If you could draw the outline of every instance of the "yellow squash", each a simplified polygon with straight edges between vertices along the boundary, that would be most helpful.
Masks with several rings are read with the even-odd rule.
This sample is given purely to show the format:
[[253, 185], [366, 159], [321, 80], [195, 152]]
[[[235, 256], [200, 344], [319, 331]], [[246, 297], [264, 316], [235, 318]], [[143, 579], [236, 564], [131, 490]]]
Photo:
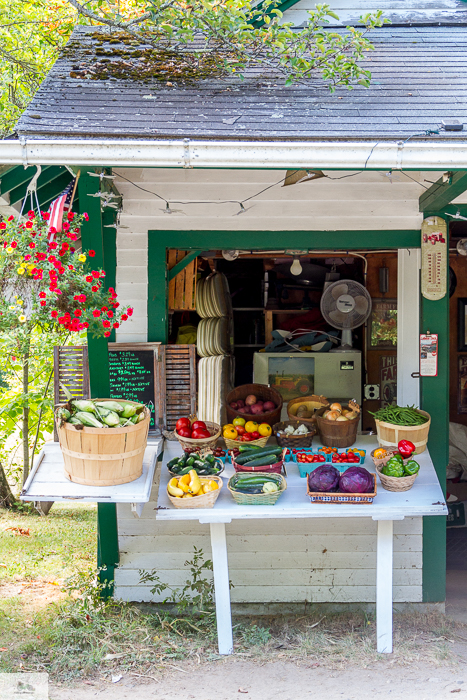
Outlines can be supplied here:
[[202, 487], [201, 482], [197, 473], [195, 470], [190, 470], [189, 474], [190, 478], [189, 487], [189, 492], [194, 495], [196, 495], [200, 492]]
[[178, 487], [178, 481], [176, 477], [174, 477], [169, 481], [167, 489], [169, 494], [175, 497], [183, 497], [184, 493], [184, 491]]

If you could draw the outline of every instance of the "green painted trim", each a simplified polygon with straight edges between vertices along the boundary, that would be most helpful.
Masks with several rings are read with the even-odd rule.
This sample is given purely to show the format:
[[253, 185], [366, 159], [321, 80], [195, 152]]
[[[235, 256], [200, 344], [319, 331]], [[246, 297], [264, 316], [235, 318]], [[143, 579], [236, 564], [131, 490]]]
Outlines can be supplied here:
[[419, 212], [438, 211], [449, 204], [457, 197], [467, 190], [467, 171], [455, 171], [450, 180], [443, 182], [442, 177], [420, 196], [419, 201]]
[[168, 315], [167, 272], [166, 255], [167, 245], [171, 238], [172, 231], [162, 232], [149, 232], [157, 235], [148, 235], [148, 300], [147, 304], [148, 322], [148, 342], [160, 342], [164, 344], [168, 342]]
[[[420, 247], [420, 230], [356, 231], [210, 231], [163, 231], [151, 230], [147, 233], [149, 237], [148, 266], [162, 262], [154, 259], [151, 250], [160, 251], [172, 248], [187, 250], [199, 250], [201, 241], [205, 250], [216, 249], [269, 250], [273, 249], [328, 250], [350, 251], [361, 249], [376, 250], [382, 248]], [[161, 260], [165, 266], [165, 259]]]
[[[275, 6], [270, 8], [266, 14], [271, 17], [273, 17], [270, 11], [272, 9], [277, 9], [284, 13], [288, 9], [301, 1], [299, 0], [284, 0], [277, 2]], [[265, 25], [264, 20], [259, 19], [251, 23], [254, 28], [259, 28]], [[260, 2], [256, 9], [261, 11], [263, 3]]]
[[187, 265], [195, 259], [203, 251], [199, 250], [197, 251], [193, 251], [189, 253], [178, 263], [170, 270], [168, 272], [168, 282], [172, 281], [179, 273], [183, 271]]
[[[54, 199], [59, 196], [62, 191], [69, 183], [73, 179], [71, 174], [67, 171], [65, 167], [57, 167], [53, 166], [44, 169], [39, 177], [37, 181], [37, 194], [41, 207], [43, 202], [50, 198]], [[27, 188], [31, 179], [26, 182], [9, 191], [10, 204], [12, 207], [15, 203], [22, 202], [26, 194]]]
[[[0, 180], [0, 194], [3, 196], [15, 188], [24, 183], [28, 183], [36, 173], [36, 166], [29, 166], [23, 169], [23, 166], [15, 166], [3, 174]], [[44, 166], [43, 171], [50, 168], [55, 166]]]
[[[447, 293], [443, 300], [431, 301], [421, 297], [421, 317], [420, 332], [428, 331], [439, 334], [438, 357], [438, 377], [422, 377], [420, 381], [421, 389], [421, 408], [430, 413], [432, 421], [429, 436], [428, 446], [439, 480], [444, 492], [446, 484], [446, 468], [449, 457], [449, 297]], [[423, 602], [439, 602], [445, 600], [446, 544], [446, 517], [424, 517], [423, 522]], [[447, 278], [447, 290], [450, 282]]]
[[114, 573], [119, 561], [118, 535], [117, 512], [116, 503], [98, 503], [98, 507], [97, 518], [98, 522], [97, 539], [97, 565], [99, 569], [103, 569], [99, 573], [99, 581], [109, 585], [103, 592], [102, 598], [108, 598], [113, 596], [114, 590]]

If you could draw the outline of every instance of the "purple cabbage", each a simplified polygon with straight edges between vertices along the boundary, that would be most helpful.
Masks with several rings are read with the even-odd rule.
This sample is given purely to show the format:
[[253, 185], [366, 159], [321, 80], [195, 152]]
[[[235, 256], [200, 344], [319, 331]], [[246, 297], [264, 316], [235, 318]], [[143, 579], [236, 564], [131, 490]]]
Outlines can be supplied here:
[[315, 492], [331, 492], [337, 490], [339, 483], [340, 472], [335, 467], [328, 465], [323, 465], [318, 467], [308, 475], [308, 483], [310, 491]]
[[354, 466], [347, 469], [340, 477], [339, 487], [341, 492], [352, 493], [367, 493], [373, 491], [374, 485], [372, 475], [364, 467]]

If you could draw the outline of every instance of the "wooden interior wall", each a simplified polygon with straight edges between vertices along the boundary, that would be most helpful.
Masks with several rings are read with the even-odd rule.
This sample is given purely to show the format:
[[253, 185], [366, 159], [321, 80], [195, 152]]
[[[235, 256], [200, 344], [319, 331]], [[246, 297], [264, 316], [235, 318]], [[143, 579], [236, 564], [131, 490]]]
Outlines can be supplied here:
[[[368, 255], [367, 287], [372, 299], [397, 299], [397, 252], [391, 253], [381, 253]], [[366, 338], [366, 363], [367, 375], [363, 374], [363, 384], [379, 384], [381, 389], [381, 357], [397, 357], [397, 348], [372, 349], [368, 349], [368, 338]], [[368, 412], [378, 410], [381, 406], [381, 399], [376, 400], [363, 400], [363, 429], [374, 429], [374, 421]], [[387, 293], [383, 296], [379, 290], [379, 268], [383, 266], [389, 267], [389, 288]]]
[[453, 422], [467, 425], [467, 413], [458, 413], [458, 363], [459, 357], [467, 357], [467, 353], [458, 351], [458, 298], [467, 297], [467, 257], [455, 255], [450, 255], [450, 266], [455, 272], [457, 279], [457, 286], [453, 295], [450, 300], [450, 421]]

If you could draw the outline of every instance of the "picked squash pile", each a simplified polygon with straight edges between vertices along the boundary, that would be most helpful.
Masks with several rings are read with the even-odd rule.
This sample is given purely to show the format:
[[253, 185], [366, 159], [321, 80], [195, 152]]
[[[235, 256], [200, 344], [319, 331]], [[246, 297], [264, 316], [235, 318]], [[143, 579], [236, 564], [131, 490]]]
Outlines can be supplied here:
[[219, 485], [217, 481], [206, 478], [200, 478], [195, 469], [191, 469], [188, 473], [180, 477], [173, 477], [169, 482], [167, 488], [169, 494], [174, 497], [179, 498], [192, 498], [197, 496], [201, 496], [208, 493], [219, 489]]

